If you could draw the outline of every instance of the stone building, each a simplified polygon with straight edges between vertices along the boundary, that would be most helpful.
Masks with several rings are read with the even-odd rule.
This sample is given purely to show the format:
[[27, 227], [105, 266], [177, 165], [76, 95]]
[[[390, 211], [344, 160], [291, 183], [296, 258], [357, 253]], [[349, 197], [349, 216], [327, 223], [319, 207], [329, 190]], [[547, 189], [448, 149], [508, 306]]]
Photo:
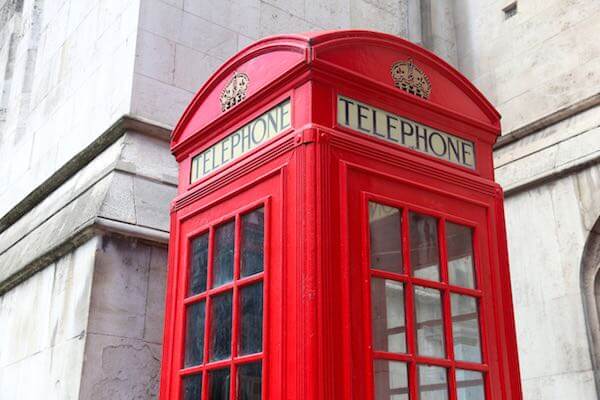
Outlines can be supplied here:
[[169, 132], [202, 82], [226, 59], [253, 41], [270, 34], [341, 28], [373, 29], [403, 36], [439, 54], [472, 80], [502, 113], [504, 135], [496, 145], [496, 176], [506, 190], [506, 213], [524, 399], [597, 399], [600, 385], [600, 322], [597, 297], [600, 286], [600, 45], [600, 3], [596, 0], [319, 0], [0, 0], [0, 295], [0, 399], [143, 399], [156, 397], [160, 363], [170, 199], [175, 197], [177, 170], [168, 148]]

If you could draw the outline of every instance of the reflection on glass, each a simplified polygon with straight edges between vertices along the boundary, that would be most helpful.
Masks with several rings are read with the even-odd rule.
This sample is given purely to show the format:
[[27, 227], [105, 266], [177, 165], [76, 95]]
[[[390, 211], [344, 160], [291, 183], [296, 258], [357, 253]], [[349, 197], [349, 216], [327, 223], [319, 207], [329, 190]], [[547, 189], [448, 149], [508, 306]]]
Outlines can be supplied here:
[[472, 228], [448, 222], [446, 224], [446, 236], [448, 260], [449, 283], [453, 285], [470, 288], [475, 288], [475, 277], [473, 261]]
[[419, 400], [448, 400], [447, 373], [445, 368], [436, 366], [418, 365], [419, 395]]
[[437, 281], [440, 281], [439, 262], [438, 231], [436, 218], [412, 212], [409, 214], [410, 248], [410, 256], [412, 275], [419, 278]]
[[191, 252], [192, 250], [191, 259], [191, 264], [189, 272], [189, 279], [188, 296], [194, 295], [205, 291], [206, 289], [207, 274], [208, 254], [208, 232], [192, 240]]
[[260, 400], [261, 398], [262, 378], [261, 380], [262, 371], [261, 362], [245, 364], [238, 366], [238, 381], [237, 400]]
[[242, 240], [240, 273], [243, 278], [263, 271], [264, 267], [264, 209], [260, 208], [247, 214], [242, 217]]
[[409, 400], [408, 377], [407, 367], [405, 363], [385, 360], [374, 360], [375, 400]]
[[441, 298], [441, 294], [439, 290], [416, 286], [414, 288], [415, 313], [417, 340], [417, 351], [419, 355], [443, 358], [445, 357], [445, 345], [443, 329], [443, 319]]
[[231, 336], [232, 314], [232, 293], [230, 291], [212, 298], [211, 307], [211, 330], [210, 357], [211, 361], [226, 359], [230, 357], [231, 353]]
[[198, 365], [203, 362], [204, 334], [205, 308], [205, 302], [201, 301], [188, 306], [186, 312], [186, 332], [185, 355], [185, 359], [184, 366], [187, 367]]
[[371, 285], [372, 307], [372, 323], [373, 345], [375, 350], [399, 353], [406, 353], [406, 335], [405, 320], [404, 297], [404, 288], [402, 283], [391, 280], [387, 280], [378, 278], [372, 278]]
[[231, 221], [218, 227], [215, 232], [215, 253], [213, 271], [213, 283], [212, 287], [217, 287], [232, 281], [233, 277], [234, 255], [235, 222]]
[[451, 294], [451, 304], [452, 324], [455, 358], [462, 361], [481, 362], [481, 350], [479, 328], [479, 321], [477, 300], [473, 297], [456, 294]]
[[240, 292], [240, 338], [239, 351], [240, 355], [244, 355], [262, 352], [263, 311], [263, 284], [261, 282], [249, 286], [243, 287]]
[[230, 400], [230, 373], [228, 368], [222, 369], [214, 370], [209, 372], [209, 400]]
[[456, 375], [458, 395], [457, 400], [485, 400], [483, 375], [481, 372], [456, 369]]
[[369, 202], [369, 209], [370, 241], [370, 253], [371, 267], [382, 270], [399, 273], [403, 273], [401, 230], [401, 213], [399, 209], [372, 202]]
[[202, 374], [197, 374], [193, 375], [188, 375], [183, 378], [183, 400], [200, 400], [201, 396], [202, 388]]

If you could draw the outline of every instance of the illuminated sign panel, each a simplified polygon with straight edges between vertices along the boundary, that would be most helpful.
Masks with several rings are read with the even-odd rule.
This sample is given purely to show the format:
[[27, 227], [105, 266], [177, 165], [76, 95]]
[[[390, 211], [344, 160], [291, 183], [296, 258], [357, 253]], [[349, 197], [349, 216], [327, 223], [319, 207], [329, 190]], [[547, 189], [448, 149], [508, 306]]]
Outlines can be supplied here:
[[455, 136], [418, 123], [403, 117], [385, 111], [346, 97], [338, 95], [337, 108], [337, 121], [339, 125], [367, 135], [436, 157], [475, 170], [475, 147], [473, 142]]
[[191, 184], [212, 172], [228, 164], [282, 132], [291, 125], [291, 107], [290, 100], [288, 99], [273, 108], [258, 117], [196, 156], [192, 159], [191, 172]]

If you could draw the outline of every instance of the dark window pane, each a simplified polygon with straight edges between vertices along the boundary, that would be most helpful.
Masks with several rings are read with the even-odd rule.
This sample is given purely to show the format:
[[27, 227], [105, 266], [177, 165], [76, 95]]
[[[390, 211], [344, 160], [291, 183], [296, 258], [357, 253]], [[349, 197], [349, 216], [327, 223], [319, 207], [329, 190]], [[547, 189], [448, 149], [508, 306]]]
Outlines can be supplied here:
[[370, 255], [371, 267], [392, 272], [403, 273], [401, 230], [401, 213], [399, 209], [372, 202], [369, 202], [369, 209], [370, 249]]
[[412, 275], [416, 277], [436, 281], [440, 281], [439, 262], [438, 233], [437, 222], [436, 218], [411, 212], [409, 219], [410, 243], [410, 256]]
[[443, 358], [445, 357], [445, 342], [444, 338], [442, 310], [441, 295], [439, 290], [416, 286], [414, 288], [415, 313], [417, 336], [417, 351], [419, 355]]
[[191, 259], [191, 263], [189, 275], [189, 279], [188, 296], [194, 295], [205, 291], [206, 289], [207, 274], [208, 254], [208, 232], [192, 240], [191, 252], [192, 250]]
[[451, 294], [451, 303], [452, 325], [455, 358], [462, 361], [481, 362], [481, 349], [479, 329], [479, 321], [477, 301], [474, 297], [455, 294]]
[[419, 400], [448, 400], [447, 374], [446, 368], [433, 366], [419, 365], [418, 369], [419, 383]]
[[232, 281], [233, 277], [234, 253], [235, 223], [236, 222], [232, 221], [218, 227], [215, 231], [215, 252], [213, 272], [213, 287], [217, 287]]
[[196, 375], [191, 375], [183, 377], [183, 400], [201, 400], [202, 384], [202, 374], [194, 374]]
[[185, 367], [188, 367], [202, 364], [203, 360], [204, 336], [205, 306], [204, 300], [187, 306], [186, 325], [185, 363]]
[[481, 372], [456, 369], [456, 375], [458, 394], [458, 400], [485, 400], [483, 375]]
[[407, 367], [405, 363], [385, 360], [374, 360], [375, 400], [409, 400], [408, 377]]
[[372, 278], [371, 285], [372, 311], [372, 323], [373, 345], [375, 350], [399, 353], [406, 353], [406, 335], [405, 320], [404, 297], [404, 288], [402, 283], [391, 280], [387, 280], [378, 278]]
[[446, 235], [448, 259], [449, 279], [449, 284], [470, 288], [475, 288], [475, 277], [473, 261], [472, 228], [448, 222], [446, 225]]
[[242, 216], [242, 235], [241, 264], [240, 269], [241, 277], [249, 276], [263, 271], [264, 267], [264, 209], [261, 208]]
[[244, 355], [262, 352], [263, 305], [263, 285], [261, 281], [260, 283], [244, 287], [240, 290], [240, 338], [239, 351], [240, 355]]
[[208, 398], [211, 400], [229, 400], [230, 396], [230, 372], [228, 368], [222, 369], [214, 370], [209, 372], [209, 394]]
[[262, 373], [262, 367], [260, 362], [256, 363], [244, 364], [238, 367], [238, 387], [237, 400], [261, 400], [261, 395], [262, 381], [261, 377]]
[[231, 338], [232, 316], [232, 292], [229, 291], [224, 294], [219, 295], [212, 298], [211, 307], [211, 328], [210, 357], [211, 361], [226, 359], [230, 357], [231, 353]]

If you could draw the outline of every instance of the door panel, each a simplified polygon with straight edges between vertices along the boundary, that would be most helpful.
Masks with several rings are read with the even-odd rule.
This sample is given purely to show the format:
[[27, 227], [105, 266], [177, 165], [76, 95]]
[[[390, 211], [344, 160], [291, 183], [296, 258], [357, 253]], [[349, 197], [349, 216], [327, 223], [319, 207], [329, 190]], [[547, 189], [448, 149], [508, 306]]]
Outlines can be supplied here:
[[280, 354], [268, 351], [266, 344], [272, 332], [281, 330], [266, 321], [281, 321], [281, 306], [270, 294], [281, 290], [281, 272], [272, 266], [281, 263], [281, 225], [279, 219], [271, 217], [281, 209], [281, 174], [273, 174], [236, 191], [197, 205], [192, 213], [181, 224], [181, 240], [179, 246], [178, 306], [176, 342], [182, 344], [175, 350], [174, 363], [179, 376], [174, 383], [176, 398], [185, 400], [222, 399], [258, 400], [269, 398], [266, 381], [280, 378], [280, 368], [271, 369], [270, 365], [280, 359]]
[[486, 335], [493, 327], [490, 317], [492, 289], [488, 279], [480, 279], [489, 272], [488, 218], [486, 205], [436, 188], [429, 189], [389, 176], [378, 176], [370, 172], [349, 168], [347, 175], [347, 219], [361, 223], [349, 224], [350, 310], [361, 310], [351, 314], [353, 364], [353, 392], [356, 399], [395, 400], [480, 400], [489, 399], [494, 379]]

